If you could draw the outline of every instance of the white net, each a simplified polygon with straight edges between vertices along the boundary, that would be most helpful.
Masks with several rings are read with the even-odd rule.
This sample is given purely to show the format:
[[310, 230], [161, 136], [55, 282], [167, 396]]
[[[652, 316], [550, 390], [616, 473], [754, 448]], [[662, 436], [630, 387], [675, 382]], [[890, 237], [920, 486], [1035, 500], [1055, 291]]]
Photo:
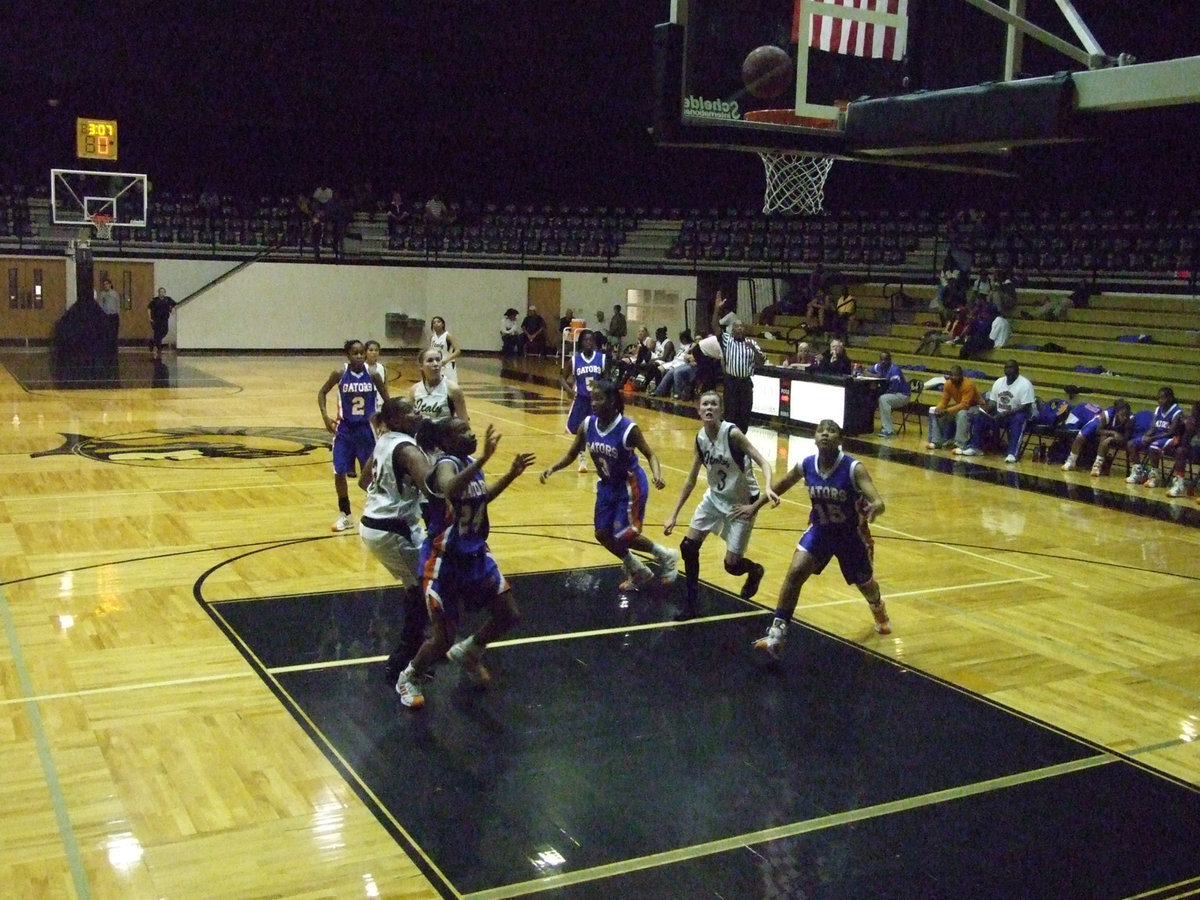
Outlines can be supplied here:
[[96, 238], [104, 240], [112, 240], [113, 226], [111, 218], [103, 215], [96, 215], [92, 217], [92, 225], [94, 229]]
[[822, 211], [824, 185], [834, 160], [833, 156], [823, 156], [784, 151], [758, 151], [766, 172], [763, 212], [769, 214], [777, 212], [793, 215], [815, 215]]

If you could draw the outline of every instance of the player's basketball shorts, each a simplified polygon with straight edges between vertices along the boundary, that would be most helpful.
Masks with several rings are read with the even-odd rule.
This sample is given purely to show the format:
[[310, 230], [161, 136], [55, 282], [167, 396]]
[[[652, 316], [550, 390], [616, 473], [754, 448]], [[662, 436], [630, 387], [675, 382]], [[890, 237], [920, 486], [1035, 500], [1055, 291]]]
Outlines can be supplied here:
[[821, 573], [832, 557], [837, 557], [843, 576], [848, 584], [861, 585], [873, 578], [873, 541], [866, 526], [833, 527], [811, 524], [798, 541], [798, 549], [803, 549], [815, 558], [817, 565], [816, 572]]
[[420, 522], [406, 523], [400, 520], [377, 520], [364, 515], [360, 521], [359, 533], [364, 544], [388, 571], [406, 587], [416, 586], [419, 582], [418, 571], [420, 548], [425, 536], [424, 526]]
[[1133, 443], [1138, 445], [1145, 451], [1152, 451], [1160, 453], [1175, 447], [1179, 439], [1171, 435], [1167, 435], [1147, 441], [1145, 438], [1139, 439]]
[[356, 473], [355, 462], [361, 467], [371, 458], [375, 444], [375, 435], [369, 423], [365, 423], [350, 425], [339, 423], [332, 444], [333, 465], [335, 475], [352, 475]]
[[602, 480], [598, 484], [594, 516], [594, 527], [597, 532], [609, 532], [619, 540], [626, 541], [631, 540], [642, 532], [648, 492], [648, 481], [644, 470], [638, 467], [628, 474], [624, 483], [615, 485]]
[[421, 550], [420, 570], [424, 595], [431, 616], [439, 612], [444, 619], [454, 622], [460, 621], [463, 612], [485, 608], [496, 596], [508, 591], [510, 587], [489, 550], [467, 556], [440, 554], [429, 547], [427, 543]]
[[727, 507], [713, 502], [707, 491], [694, 511], [689, 527], [695, 531], [714, 534], [723, 538], [728, 551], [739, 556], [745, 555], [753, 528], [755, 516], [749, 519], [735, 518]]
[[577, 394], [574, 399], [568, 417], [566, 427], [567, 432], [573, 435], [577, 433], [585, 418], [591, 414], [591, 399]]

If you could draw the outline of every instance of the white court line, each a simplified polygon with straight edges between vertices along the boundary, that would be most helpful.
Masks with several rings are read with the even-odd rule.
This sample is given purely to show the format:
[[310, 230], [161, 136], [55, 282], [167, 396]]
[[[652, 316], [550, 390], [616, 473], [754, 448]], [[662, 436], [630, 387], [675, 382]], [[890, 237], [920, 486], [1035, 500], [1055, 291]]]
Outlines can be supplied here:
[[649, 869], [751, 847], [773, 841], [962, 799], [1069, 774], [1117, 762], [1116, 758], [1106, 754], [1099, 755], [916, 796], [851, 810], [686, 847], [520, 883], [510, 884], [462, 895], [463, 900], [502, 900]]
[[[565, 641], [639, 631], [687, 627], [715, 622], [771, 615], [771, 610], [759, 609], [741, 612], [694, 618], [683, 622], [670, 621], [647, 623], [577, 632], [535, 636], [496, 641], [487, 644], [489, 649], [558, 641]], [[267, 668], [271, 675], [370, 664], [386, 661], [388, 657], [380, 655]]]
[[253, 677], [258, 677], [256, 672], [248, 670], [243, 672], [187, 678], [135, 683], [98, 688], [93, 688], [36, 695], [29, 698], [18, 698], [0, 699], [0, 707], [22, 703], [28, 700], [40, 702], [143, 690], [149, 690]]

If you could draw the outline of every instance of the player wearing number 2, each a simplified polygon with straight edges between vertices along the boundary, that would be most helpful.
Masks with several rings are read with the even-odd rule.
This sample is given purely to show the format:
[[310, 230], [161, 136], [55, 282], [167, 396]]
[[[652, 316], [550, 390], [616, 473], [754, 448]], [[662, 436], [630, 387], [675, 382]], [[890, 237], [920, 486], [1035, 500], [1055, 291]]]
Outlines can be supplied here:
[[637, 453], [642, 453], [648, 461], [654, 485], [660, 490], [665, 487], [658, 458], [635, 423], [623, 415], [623, 399], [615, 383], [608, 379], [597, 379], [591, 385], [591, 415], [585, 418], [566, 454], [542, 472], [542, 484], [555, 472], [563, 468], [586, 447], [594, 462], [599, 480], [594, 515], [594, 533], [596, 541], [621, 561], [627, 576], [619, 589], [624, 592], [648, 586], [654, 581], [653, 573], [631, 550], [638, 550], [652, 554], [660, 565], [659, 582], [665, 585], [676, 581], [679, 553], [652, 541], [642, 532], [648, 490], [647, 475], [638, 462]]
[[819, 574], [835, 555], [846, 582], [857, 586], [872, 610], [875, 630], [882, 635], [891, 633], [890, 621], [873, 572], [873, 543], [868, 526], [884, 509], [884, 503], [863, 463], [843, 453], [841, 449], [842, 428], [828, 418], [817, 425], [814, 438], [818, 452], [792, 467], [774, 487], [779, 496], [801, 481], [805, 482], [811, 501], [809, 526], [800, 539], [781, 588], [773, 622], [765, 636], [754, 643], [754, 648], [778, 659], [786, 641], [786, 631], [798, 601], [801, 587], [810, 575]]
[[[518, 453], [505, 474], [489, 488], [481, 469], [494, 453], [502, 436], [489, 424], [481, 455], [473, 457], [478, 442], [466, 420], [451, 418], [430, 422], [421, 428], [419, 438], [424, 444], [430, 441], [442, 450], [425, 482], [431, 498], [427, 511], [427, 535], [421, 547], [419, 570], [432, 632], [399, 677], [395, 688], [405, 706], [419, 709], [424, 703], [419, 678], [442, 655], [459, 665], [476, 685], [486, 684], [490, 677], [480, 659], [488, 643], [515, 626], [520, 617], [508, 583], [486, 544], [489, 532], [488, 505], [534, 462], [534, 454]], [[486, 623], [464, 641], [453, 643], [464, 610], [488, 608], [490, 616]]]
[[[327, 431], [334, 435], [332, 445], [335, 487], [338, 501], [339, 515], [332, 527], [334, 531], [345, 531], [353, 526], [347, 476], [355, 473], [355, 461], [361, 468], [371, 459], [376, 439], [370, 421], [376, 411], [377, 395], [385, 401], [390, 397], [382, 379], [366, 368], [364, 343], [354, 339], [344, 342], [347, 363], [344, 368], [334, 369], [318, 392], [317, 401]], [[336, 385], [338, 389], [337, 420], [331, 419], [326, 409], [326, 395]]]
[[[566, 426], [567, 432], [574, 435], [591, 411], [591, 384], [604, 375], [607, 365], [606, 355], [596, 349], [596, 339], [593, 332], [584, 329], [579, 336], [580, 348], [564, 366], [562, 374], [562, 383], [565, 389], [574, 395]], [[578, 458], [578, 472], [587, 472], [586, 451], [580, 451]]]

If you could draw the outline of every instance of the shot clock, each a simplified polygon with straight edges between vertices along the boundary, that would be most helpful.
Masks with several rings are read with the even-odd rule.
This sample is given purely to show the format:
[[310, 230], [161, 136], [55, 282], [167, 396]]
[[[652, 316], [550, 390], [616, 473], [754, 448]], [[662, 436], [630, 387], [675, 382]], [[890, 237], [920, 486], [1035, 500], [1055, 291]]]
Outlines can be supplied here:
[[77, 118], [76, 136], [77, 140], [77, 157], [81, 159], [93, 159], [111, 161], [117, 161], [118, 155], [117, 121], [86, 118]]

